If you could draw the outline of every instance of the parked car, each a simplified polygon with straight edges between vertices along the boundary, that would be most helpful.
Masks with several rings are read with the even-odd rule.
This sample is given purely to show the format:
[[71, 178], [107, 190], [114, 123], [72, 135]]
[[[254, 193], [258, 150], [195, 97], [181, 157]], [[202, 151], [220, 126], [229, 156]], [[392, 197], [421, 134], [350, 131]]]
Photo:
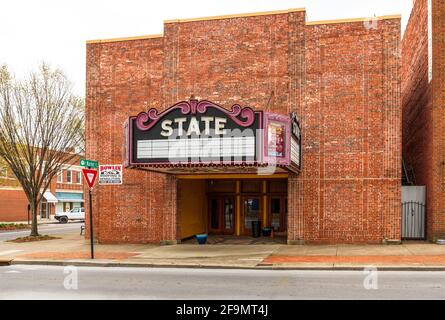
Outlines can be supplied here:
[[79, 208], [74, 208], [69, 211], [65, 212], [60, 212], [55, 214], [55, 219], [59, 221], [61, 223], [66, 223], [70, 220], [75, 220], [84, 221], [85, 219], [85, 208], [81, 208], [77, 207]]

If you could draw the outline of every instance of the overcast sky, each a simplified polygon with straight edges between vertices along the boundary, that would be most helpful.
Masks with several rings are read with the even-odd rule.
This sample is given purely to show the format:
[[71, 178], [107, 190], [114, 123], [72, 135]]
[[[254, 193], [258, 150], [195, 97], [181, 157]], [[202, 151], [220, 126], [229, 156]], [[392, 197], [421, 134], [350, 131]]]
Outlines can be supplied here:
[[398, 14], [402, 14], [402, 29], [406, 25], [412, 6], [413, 0], [205, 0], [163, 0], [157, 1], [137, 0], [12, 0], [2, 0], [0, 15], [0, 64], [7, 64], [19, 77], [33, 69], [41, 62], [45, 61], [64, 70], [73, 82], [77, 93], [84, 94], [85, 88], [85, 40], [146, 35], [163, 33], [163, 20], [276, 10], [306, 7], [308, 21], [364, 17]]

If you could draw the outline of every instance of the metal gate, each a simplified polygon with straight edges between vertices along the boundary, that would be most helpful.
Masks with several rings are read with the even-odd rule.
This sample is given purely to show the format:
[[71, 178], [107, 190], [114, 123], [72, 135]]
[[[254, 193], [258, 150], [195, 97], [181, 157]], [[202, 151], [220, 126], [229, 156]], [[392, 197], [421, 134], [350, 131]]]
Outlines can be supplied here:
[[421, 202], [410, 201], [402, 203], [402, 239], [425, 239], [425, 221], [426, 206]]

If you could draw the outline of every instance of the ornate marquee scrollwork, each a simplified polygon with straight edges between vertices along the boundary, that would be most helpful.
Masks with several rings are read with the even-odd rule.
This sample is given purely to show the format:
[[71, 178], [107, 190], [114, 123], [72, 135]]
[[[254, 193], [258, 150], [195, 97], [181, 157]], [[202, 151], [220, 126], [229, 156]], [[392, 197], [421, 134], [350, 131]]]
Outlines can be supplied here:
[[182, 115], [195, 114], [205, 114], [208, 108], [214, 108], [224, 113], [239, 126], [248, 127], [254, 123], [255, 119], [255, 112], [249, 107], [242, 108], [240, 105], [236, 104], [232, 106], [231, 110], [228, 110], [212, 102], [205, 100], [199, 101], [195, 99], [190, 99], [190, 101], [182, 101], [174, 105], [163, 112], [158, 113], [158, 109], [152, 108], [146, 112], [142, 112], [137, 116], [136, 123], [138, 129], [142, 131], [150, 130], [159, 120], [169, 113], [180, 108]]

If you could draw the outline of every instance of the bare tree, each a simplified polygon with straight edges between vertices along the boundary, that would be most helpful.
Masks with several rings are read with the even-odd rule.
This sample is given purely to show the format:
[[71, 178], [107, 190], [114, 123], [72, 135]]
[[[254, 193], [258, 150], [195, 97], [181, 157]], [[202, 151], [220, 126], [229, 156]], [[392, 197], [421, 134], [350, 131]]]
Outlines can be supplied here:
[[54, 177], [61, 169], [63, 164], [70, 163], [76, 156], [76, 152], [82, 151], [84, 144], [84, 101], [72, 93], [72, 87], [66, 76], [61, 71], [52, 69], [43, 63], [37, 72], [33, 72], [24, 80], [18, 80], [14, 78], [5, 66], [0, 68], [0, 155], [8, 165], [21, 185], [28, 199], [31, 208], [32, 220], [31, 236], [38, 236], [37, 219], [37, 208], [44, 194]]

